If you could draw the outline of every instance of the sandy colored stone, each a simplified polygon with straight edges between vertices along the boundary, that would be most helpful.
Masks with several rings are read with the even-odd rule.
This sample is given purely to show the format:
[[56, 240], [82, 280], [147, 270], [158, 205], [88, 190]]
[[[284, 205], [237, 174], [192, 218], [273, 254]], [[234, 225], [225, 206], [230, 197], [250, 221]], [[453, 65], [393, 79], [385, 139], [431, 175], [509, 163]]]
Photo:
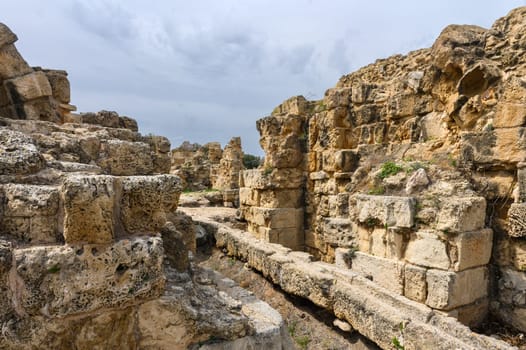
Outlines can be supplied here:
[[437, 270], [428, 270], [426, 278], [428, 291], [426, 304], [434, 308], [448, 310], [464, 305], [469, 304], [488, 295], [488, 271], [486, 267], [480, 267], [456, 273]]
[[352, 270], [361, 275], [369, 278], [377, 284], [395, 293], [402, 295], [404, 291], [404, 270], [405, 264], [397, 261], [373, 256], [359, 252], [355, 252], [352, 258], [352, 264], [351, 266]]
[[405, 282], [404, 287], [404, 296], [410, 299], [421, 303], [425, 303], [427, 295], [427, 290], [426, 275], [427, 269], [412, 265], [406, 263], [404, 273]]
[[44, 167], [44, 160], [42, 156], [35, 145], [34, 140], [30, 137], [19, 132], [3, 128], [0, 128], [0, 175], [19, 175], [35, 173]]
[[157, 232], [163, 227], [167, 220], [167, 214], [176, 210], [181, 189], [180, 179], [176, 176], [172, 175], [160, 175], [156, 176], [138, 176], [124, 177], [119, 180], [122, 187], [122, 195], [120, 199], [120, 220], [126, 232], [134, 234], [141, 233], [146, 233], [151, 234]]
[[29, 101], [40, 97], [52, 95], [52, 91], [51, 86], [45, 74], [42, 72], [37, 71], [14, 79], [5, 81], [4, 84], [10, 93], [11, 94], [11, 98], [15, 103], [19, 101]]
[[[455, 245], [456, 259], [454, 262], [454, 271], [460, 271], [474, 267], [485, 265], [489, 263], [492, 251], [493, 243], [493, 231], [490, 229], [484, 229], [479, 231], [473, 232], [463, 233], [456, 236], [453, 241]], [[449, 256], [454, 257], [455, 253], [450, 251]]]
[[112, 241], [114, 236], [114, 203], [115, 197], [114, 178], [110, 176], [82, 176], [78, 175], [69, 177], [65, 180], [61, 190], [62, 194], [62, 200], [64, 204], [64, 236], [66, 243], [108, 243]]
[[424, 267], [441, 269], [444, 270], [448, 270], [451, 263], [447, 248], [447, 242], [442, 239], [436, 232], [430, 231], [418, 231], [408, 244], [405, 253], [405, 259], [412, 264]]
[[436, 229], [445, 232], [467, 232], [479, 230], [485, 227], [486, 201], [483, 197], [447, 197], [445, 198], [441, 198], [440, 211], [438, 215]]
[[122, 240], [111, 245], [100, 246], [96, 245], [35, 247], [15, 250], [16, 274], [18, 281], [15, 291], [16, 301], [20, 308], [18, 312], [23, 314], [57, 317], [92, 311], [104, 307], [120, 307], [141, 298], [158, 296], [162, 291], [164, 280], [161, 267], [163, 250], [160, 238], [135, 238], [131, 240]]
[[383, 196], [364, 195], [360, 194], [352, 197], [349, 206], [353, 208], [356, 204], [356, 219], [361, 223], [370, 223], [390, 227], [401, 227], [408, 228], [413, 226], [414, 222], [414, 207], [415, 203], [413, 198], [409, 197]]
[[101, 144], [101, 150], [97, 164], [100, 166], [109, 174], [120, 176], [139, 175], [150, 175], [153, 170], [153, 161], [151, 155], [151, 149], [148, 144], [139, 142], [133, 142], [118, 140], [109, 140]]
[[526, 220], [525, 222], [526, 214], [526, 203], [513, 203], [510, 207], [508, 214], [508, 234], [512, 237], [526, 237]]

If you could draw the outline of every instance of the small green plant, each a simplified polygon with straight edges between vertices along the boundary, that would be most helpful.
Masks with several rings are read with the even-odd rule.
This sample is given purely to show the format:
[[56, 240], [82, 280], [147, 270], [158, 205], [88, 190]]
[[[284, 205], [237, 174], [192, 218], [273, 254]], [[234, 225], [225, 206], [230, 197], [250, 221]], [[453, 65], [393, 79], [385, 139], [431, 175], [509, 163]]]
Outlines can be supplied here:
[[396, 337], [393, 337], [391, 343], [392, 341], [393, 346], [398, 350], [405, 350], [405, 347], [401, 344], [400, 340]]
[[292, 338], [293, 337], [295, 336], [297, 321], [289, 321], [287, 327], [288, 332]]
[[483, 129], [483, 131], [488, 132], [490, 132], [494, 130], [494, 127], [492, 123], [490, 123], [486, 125]]
[[51, 273], [58, 273], [60, 270], [60, 266], [56, 264], [46, 270], [48, 271], [46, 272]]
[[448, 157], [448, 161], [450, 166], [456, 168], [457, 166], [457, 160], [451, 156], [449, 153]]
[[296, 342], [302, 350], [303, 349], [307, 349], [308, 345], [311, 341], [310, 337], [307, 335], [302, 335], [304, 336], [299, 336], [294, 338]]
[[235, 257], [231, 257], [229, 260], [229, 264], [231, 267], [235, 265], [236, 261], [236, 258]]
[[385, 193], [385, 187], [383, 185], [379, 185], [374, 187], [370, 189], [369, 188], [368, 194], [373, 195], [381, 195]]
[[427, 164], [420, 162], [415, 162], [411, 164], [406, 169], [406, 173], [411, 173], [417, 170], [422, 169], [427, 170], [428, 167]]
[[213, 192], [219, 192], [220, 190], [212, 188], [207, 188], [209, 189], [205, 189], [204, 192], [208, 193]]
[[380, 179], [384, 179], [393, 175], [395, 175], [399, 172], [404, 170], [402, 166], [400, 166], [395, 163], [391, 161], [389, 161], [382, 164], [381, 169], [379, 175], [378, 175]]

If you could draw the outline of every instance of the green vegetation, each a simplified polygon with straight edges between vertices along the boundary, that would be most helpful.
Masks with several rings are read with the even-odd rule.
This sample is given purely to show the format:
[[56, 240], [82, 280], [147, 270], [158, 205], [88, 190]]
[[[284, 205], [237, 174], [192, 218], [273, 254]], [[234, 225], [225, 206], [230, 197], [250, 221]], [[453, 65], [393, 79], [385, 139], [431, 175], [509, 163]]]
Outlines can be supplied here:
[[60, 271], [60, 266], [56, 264], [52, 266], [53, 267], [48, 268], [47, 272], [50, 273], [56, 273]]
[[369, 189], [368, 194], [373, 195], [381, 195], [385, 193], [385, 187], [383, 185], [379, 185]]
[[258, 168], [262, 161], [261, 157], [249, 154], [244, 154], [243, 157], [243, 165], [245, 169], [253, 169]]
[[400, 166], [395, 163], [391, 161], [388, 161], [381, 165], [381, 170], [379, 174], [379, 178], [384, 179], [390, 176], [395, 175], [401, 171], [404, 170], [402, 166]]
[[308, 345], [309, 344], [311, 340], [309, 336], [307, 335], [303, 335], [305, 336], [299, 336], [294, 338], [294, 339], [301, 349], [307, 349]]
[[395, 348], [395, 349], [400, 350], [405, 350], [405, 347], [402, 345], [397, 337], [393, 337], [392, 339], [392, 343]]

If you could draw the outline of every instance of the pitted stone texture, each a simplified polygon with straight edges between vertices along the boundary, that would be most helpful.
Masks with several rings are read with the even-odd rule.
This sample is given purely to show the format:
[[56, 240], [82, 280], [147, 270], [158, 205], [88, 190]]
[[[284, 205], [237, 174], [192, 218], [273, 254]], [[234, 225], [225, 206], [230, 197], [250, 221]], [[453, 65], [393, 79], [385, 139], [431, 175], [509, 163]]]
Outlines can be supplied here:
[[303, 173], [300, 169], [290, 168], [270, 168], [266, 169], [258, 169], [246, 170], [241, 172], [240, 187], [247, 187], [260, 190], [273, 189], [296, 189], [301, 187], [304, 180]]
[[164, 276], [162, 272], [162, 239], [154, 237], [118, 241], [111, 245], [77, 245], [38, 247], [14, 250], [14, 257], [16, 264], [16, 285], [12, 286], [14, 290], [15, 305], [19, 305], [17, 311], [21, 315], [60, 317], [93, 311], [105, 307], [121, 307], [140, 299], [159, 296], [164, 286]]
[[452, 232], [467, 232], [479, 230], [485, 227], [486, 207], [486, 200], [482, 197], [447, 197], [439, 199], [441, 201], [436, 228], [447, 233]]
[[464, 305], [469, 304], [488, 295], [488, 271], [486, 267], [480, 267], [455, 273], [437, 270], [428, 270], [427, 277], [428, 294], [426, 304], [434, 308], [448, 310]]
[[152, 173], [154, 164], [153, 163], [150, 146], [148, 144], [140, 142], [133, 142], [118, 140], [107, 140], [101, 144], [101, 150], [97, 164], [102, 167], [108, 174], [121, 176], [140, 175], [148, 175]]
[[174, 175], [160, 175], [156, 176], [139, 176], [125, 177], [120, 180], [122, 184], [122, 196], [120, 202], [120, 218], [125, 230], [129, 233], [153, 233], [158, 232], [163, 227], [167, 220], [167, 214], [176, 210], [181, 190], [181, 185], [180, 178]]
[[35, 145], [34, 140], [30, 137], [20, 132], [15, 131], [0, 127], [0, 175], [22, 175], [36, 173], [44, 167], [45, 161]]
[[518, 307], [526, 308], [526, 273], [524, 272], [514, 270], [510, 268], [504, 268], [500, 270], [501, 274], [500, 278], [498, 282], [499, 294], [499, 300], [503, 303], [508, 305], [512, 305]]
[[508, 228], [509, 226], [508, 232], [509, 236], [514, 237], [526, 237], [526, 203], [513, 203], [510, 208], [508, 212]]
[[415, 200], [411, 197], [381, 196], [364, 195], [360, 194], [351, 197], [349, 208], [356, 207], [354, 215], [360, 223], [365, 223], [378, 224], [382, 226], [406, 228], [411, 228], [414, 224], [414, 212]]
[[7, 184], [3, 186], [4, 198], [3, 215], [0, 215], [0, 231], [25, 242], [38, 243], [53, 243], [61, 240], [58, 231], [58, 221], [57, 216], [59, 204], [59, 192], [56, 187], [48, 186], [22, 185], [16, 184]]
[[114, 236], [114, 201], [115, 197], [114, 178], [110, 176], [87, 176], [75, 175], [67, 178], [64, 182], [62, 192], [64, 207], [64, 236], [66, 243], [76, 243], [80, 242], [89, 243], [108, 243], [112, 241]]

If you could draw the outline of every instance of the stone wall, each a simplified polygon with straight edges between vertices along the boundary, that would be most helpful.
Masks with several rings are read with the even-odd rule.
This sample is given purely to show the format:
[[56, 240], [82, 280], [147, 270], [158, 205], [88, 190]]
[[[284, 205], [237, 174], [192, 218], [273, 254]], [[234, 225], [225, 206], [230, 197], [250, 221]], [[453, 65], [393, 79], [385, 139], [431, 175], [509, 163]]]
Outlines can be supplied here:
[[526, 91], [522, 76], [526, 68], [521, 41], [526, 32], [523, 20], [526, 8], [519, 8], [496, 22], [490, 30], [474, 26], [447, 26], [430, 48], [382, 59], [342, 78], [320, 101], [307, 101], [301, 97], [289, 99], [256, 124], [261, 135], [260, 142], [266, 153], [265, 170], [243, 172], [240, 194], [241, 209], [251, 232], [261, 239], [308, 251], [323, 261], [340, 263], [396, 293], [451, 315], [470, 325], [480, 324], [490, 309], [507, 322], [522, 330], [526, 330], [524, 288], [526, 279], [523, 208], [526, 197], [523, 193], [525, 150], [524, 136]]
[[192, 191], [199, 191], [212, 189], [220, 191], [223, 198], [222, 202], [226, 206], [239, 206], [239, 176], [240, 172], [243, 168], [243, 154], [240, 137], [233, 137], [223, 150], [218, 142], [211, 142], [202, 146], [198, 144], [192, 144], [186, 141], [180, 146], [171, 151], [171, 168], [170, 173], [175, 174], [181, 177], [183, 181], [185, 190]]
[[281, 316], [267, 305], [216, 273], [198, 268], [192, 264], [191, 257], [196, 248], [195, 230], [188, 229], [188, 219], [176, 212], [183, 183], [178, 176], [170, 174], [170, 143], [165, 137], [139, 134], [135, 120], [107, 111], [95, 113], [74, 114], [69, 107], [69, 85], [66, 72], [29, 68], [12, 45], [16, 38], [5, 25], [0, 24], [0, 162], [0, 329], [0, 349], [216, 349], [229, 348], [278, 349], [290, 347]]

